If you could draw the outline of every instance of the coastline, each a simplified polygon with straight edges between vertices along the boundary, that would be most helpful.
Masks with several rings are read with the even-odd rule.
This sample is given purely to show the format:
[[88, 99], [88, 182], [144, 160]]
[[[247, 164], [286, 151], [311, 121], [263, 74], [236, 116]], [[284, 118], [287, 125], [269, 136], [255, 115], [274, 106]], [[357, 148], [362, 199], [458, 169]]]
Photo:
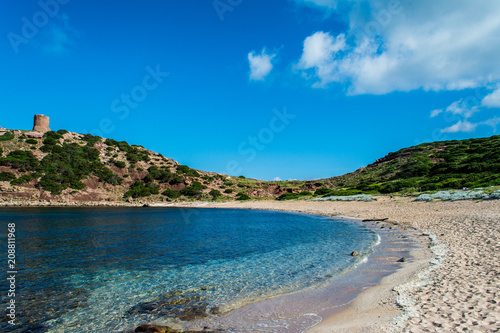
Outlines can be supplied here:
[[180, 204], [174, 206], [187, 207], [267, 209], [362, 219], [387, 218], [391, 221], [399, 221], [398, 225], [402, 228], [416, 229], [424, 241], [421, 248], [412, 252], [413, 262], [404, 263], [403, 268], [383, 279], [379, 284], [364, 291], [342, 312], [324, 319], [307, 332], [333, 332], [337, 331], [356, 332], [385, 332], [458, 331], [474, 329], [480, 332], [496, 331], [500, 329], [500, 254], [498, 250], [500, 235], [500, 200], [483, 201], [427, 202], [415, 202], [410, 199], [397, 197], [393, 200], [382, 196], [378, 201], [370, 202], [257, 201], [245, 202]]
[[[500, 253], [499, 249], [500, 229], [500, 200], [485, 201], [415, 202], [410, 199], [397, 197], [393, 200], [381, 196], [378, 201], [370, 202], [257, 201], [212, 203], [202, 202], [149, 204], [153, 207], [186, 207], [262, 209], [361, 219], [387, 218], [386, 226], [393, 226], [396, 220], [399, 228], [417, 231], [413, 238], [422, 245], [411, 252], [412, 259], [402, 264], [402, 268], [381, 280], [378, 284], [363, 291], [341, 311], [324, 318], [306, 332], [392, 332], [451, 331], [474, 330], [480, 332], [500, 330]], [[143, 204], [100, 202], [88, 206], [142, 206]], [[61, 204], [39, 205], [35, 203], [31, 206], [72, 207], [89, 207], [86, 205], [71, 205]], [[26, 206], [18, 202], [2, 206]]]

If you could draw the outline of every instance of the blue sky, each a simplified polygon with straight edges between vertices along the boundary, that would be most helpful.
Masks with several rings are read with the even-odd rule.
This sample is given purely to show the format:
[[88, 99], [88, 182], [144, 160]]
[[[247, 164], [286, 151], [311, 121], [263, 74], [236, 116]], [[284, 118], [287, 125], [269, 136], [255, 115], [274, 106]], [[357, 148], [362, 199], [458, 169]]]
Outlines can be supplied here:
[[1, 51], [0, 56], [0, 127], [31, 129], [33, 114], [42, 113], [51, 117], [51, 128], [99, 135], [141, 145], [194, 168], [262, 179], [312, 179], [330, 177], [352, 171], [398, 149], [429, 141], [498, 135], [500, 99], [500, 1], [372, 0], [199, 0], [93, 1], [59, 0], [24, 1], [6, 0], [0, 6]]

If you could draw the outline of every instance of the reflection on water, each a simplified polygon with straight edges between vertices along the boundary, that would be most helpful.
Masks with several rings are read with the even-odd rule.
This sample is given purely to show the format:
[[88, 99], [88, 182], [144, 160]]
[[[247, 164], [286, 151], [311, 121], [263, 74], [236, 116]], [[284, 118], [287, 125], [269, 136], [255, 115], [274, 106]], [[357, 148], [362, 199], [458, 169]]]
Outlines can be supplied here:
[[[358, 225], [339, 220], [332, 221], [323, 217], [288, 213], [251, 210], [114, 208], [22, 208], [24, 209], [0, 209], [0, 224], [6, 229], [7, 222], [16, 222], [18, 282], [16, 331], [4, 319], [0, 323], [1, 331], [64, 332], [106, 332], [119, 331], [147, 321], [169, 318], [178, 323], [228, 311], [256, 301], [302, 289], [321, 282], [341, 272], [361, 258], [348, 255], [353, 250], [368, 253], [376, 239], [376, 234]], [[2, 295], [4, 305], [6, 295]], [[3, 291], [6, 285], [2, 280]]]

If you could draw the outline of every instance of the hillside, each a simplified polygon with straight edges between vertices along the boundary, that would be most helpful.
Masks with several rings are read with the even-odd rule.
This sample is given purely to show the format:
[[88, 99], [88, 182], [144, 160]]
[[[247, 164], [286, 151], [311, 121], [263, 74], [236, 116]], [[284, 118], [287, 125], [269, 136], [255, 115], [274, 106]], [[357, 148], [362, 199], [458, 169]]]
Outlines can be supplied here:
[[342, 190], [338, 193], [377, 193], [386, 194], [400, 192], [430, 191], [442, 189], [453, 189], [486, 187], [500, 185], [500, 135], [484, 138], [435, 142], [422, 144], [391, 153], [369, 165], [354, 172], [341, 176], [323, 180], [328, 188]]
[[487, 138], [428, 143], [391, 153], [364, 168], [342, 176], [314, 181], [295, 181], [277, 182], [261, 181], [192, 169], [160, 154], [148, 150], [143, 147], [87, 134], [83, 135], [63, 130], [47, 132], [43, 134], [16, 130], [1, 130], [0, 135], [0, 201], [22, 199], [31, 201], [46, 200], [61, 202], [104, 201], [115, 202], [153, 202], [196, 200], [245, 200], [251, 198], [273, 198], [286, 199], [305, 198], [315, 195], [342, 195], [362, 193], [386, 194], [400, 192], [427, 191], [468, 187], [479, 187], [500, 185], [500, 135]]

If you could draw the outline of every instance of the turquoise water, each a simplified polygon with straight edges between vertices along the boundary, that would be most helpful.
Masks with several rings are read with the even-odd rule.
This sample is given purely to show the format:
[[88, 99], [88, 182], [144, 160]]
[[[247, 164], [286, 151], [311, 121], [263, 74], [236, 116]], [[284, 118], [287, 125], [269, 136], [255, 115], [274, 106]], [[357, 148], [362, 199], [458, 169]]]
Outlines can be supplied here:
[[[377, 235], [361, 225], [346, 221], [311, 215], [257, 210], [156, 208], [38, 208], [8, 209], [0, 209], [0, 220], [3, 248], [6, 248], [7, 223], [16, 222], [17, 257], [16, 329], [4, 320], [0, 324], [0, 330], [7, 332], [119, 332], [157, 319], [178, 324], [194, 319], [218, 315], [254, 302], [293, 292], [317, 285], [341, 273], [363, 258], [349, 256], [353, 249], [367, 256], [377, 239]], [[4, 292], [1, 303], [6, 304], [7, 300]], [[3, 280], [2, 290], [8, 289]]]

